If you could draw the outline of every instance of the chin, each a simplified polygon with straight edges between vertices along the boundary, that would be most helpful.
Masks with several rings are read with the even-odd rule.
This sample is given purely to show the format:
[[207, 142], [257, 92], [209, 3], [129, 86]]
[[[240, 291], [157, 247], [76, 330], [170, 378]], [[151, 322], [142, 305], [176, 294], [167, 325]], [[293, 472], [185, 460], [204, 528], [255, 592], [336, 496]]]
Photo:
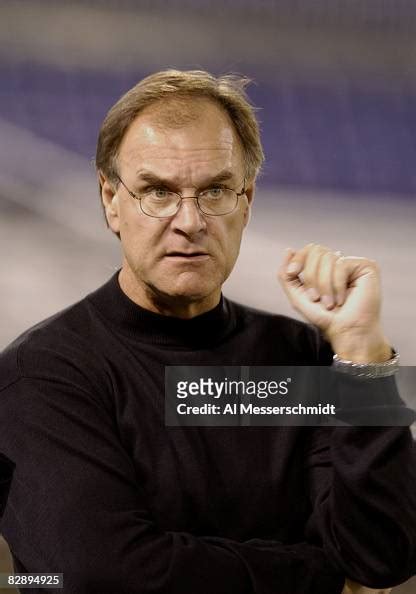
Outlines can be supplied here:
[[208, 296], [222, 286], [222, 280], [218, 274], [198, 274], [186, 272], [175, 276], [162, 281], [160, 286], [173, 296], [173, 295], [194, 298], [202, 298]]
[[178, 303], [184, 304], [204, 301], [217, 293], [220, 293], [220, 284], [210, 282], [208, 283], [204, 282], [200, 279], [197, 281], [189, 282], [176, 282], [174, 286], [163, 283], [154, 287], [159, 295], [163, 300], [170, 300], [174, 299]]
[[186, 302], [193, 302], [202, 301], [208, 298], [213, 293], [215, 289], [207, 290], [204, 291], [200, 286], [198, 287], [190, 287], [177, 289], [166, 293], [170, 297], [179, 301]]

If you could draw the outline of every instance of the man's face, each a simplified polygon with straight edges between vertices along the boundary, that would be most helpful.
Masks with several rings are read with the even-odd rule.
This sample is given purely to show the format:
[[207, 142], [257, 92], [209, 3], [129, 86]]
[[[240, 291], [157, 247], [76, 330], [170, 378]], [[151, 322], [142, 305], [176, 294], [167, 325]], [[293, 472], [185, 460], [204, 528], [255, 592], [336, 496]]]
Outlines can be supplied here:
[[[132, 198], [120, 183], [115, 194], [113, 188], [107, 180], [103, 186], [103, 199], [110, 227], [120, 235], [124, 257], [120, 283], [125, 292], [139, 304], [149, 309], [186, 317], [201, 313], [215, 306], [219, 299], [221, 287], [233, 268], [238, 254], [243, 230], [249, 219], [249, 207], [252, 197], [252, 186], [238, 201], [237, 207], [232, 213], [221, 216], [209, 216], [200, 212], [195, 200], [183, 200], [177, 214], [169, 218], [152, 218], [141, 212], [138, 201]], [[118, 160], [118, 173], [128, 188], [137, 195], [153, 186], [177, 192], [185, 196], [194, 196], [210, 187], [225, 186], [240, 192], [244, 183], [244, 168], [241, 144], [229, 118], [215, 103], [202, 99], [191, 102], [198, 117], [179, 128], [171, 128], [161, 123], [160, 112], [164, 107], [148, 108], [134, 120], [121, 143]], [[218, 175], [224, 177], [218, 185]]]

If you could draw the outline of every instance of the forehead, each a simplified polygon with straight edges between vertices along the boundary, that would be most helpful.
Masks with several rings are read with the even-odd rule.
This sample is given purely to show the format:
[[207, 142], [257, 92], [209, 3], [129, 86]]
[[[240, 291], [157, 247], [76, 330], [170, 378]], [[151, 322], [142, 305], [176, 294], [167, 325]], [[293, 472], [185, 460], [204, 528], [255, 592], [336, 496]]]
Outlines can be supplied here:
[[128, 129], [121, 143], [118, 156], [120, 170], [134, 168], [135, 172], [148, 169], [155, 173], [180, 177], [201, 174], [216, 173], [215, 169], [221, 170], [225, 168], [235, 171], [237, 176], [243, 172], [243, 152], [240, 139], [230, 118], [224, 109], [211, 100], [205, 99], [190, 99], [175, 105], [175, 102], [160, 103], [147, 108], [137, 116]]

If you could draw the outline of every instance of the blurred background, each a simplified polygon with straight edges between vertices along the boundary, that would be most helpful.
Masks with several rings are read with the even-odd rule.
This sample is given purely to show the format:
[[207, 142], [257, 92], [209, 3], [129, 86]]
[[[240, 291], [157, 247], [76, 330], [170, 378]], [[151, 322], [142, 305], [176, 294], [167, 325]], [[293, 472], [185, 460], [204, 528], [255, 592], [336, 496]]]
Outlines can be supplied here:
[[[79, 299], [109, 278], [120, 262], [119, 242], [105, 227], [99, 201], [93, 163], [97, 133], [103, 117], [114, 102], [143, 76], [170, 67], [185, 69], [203, 68], [218, 74], [232, 72], [246, 75], [255, 80], [247, 92], [259, 110], [266, 160], [239, 262], [224, 291], [230, 298], [269, 310], [293, 315], [277, 283], [276, 271], [286, 246], [297, 248], [308, 242], [321, 242], [350, 255], [365, 255], [378, 260], [382, 270], [384, 294], [383, 315], [388, 335], [407, 366], [416, 365], [415, 257], [416, 187], [416, 5], [414, 0], [198, 0], [95, 0], [83, 1], [3, 0], [0, 5], [0, 303], [0, 349], [32, 324]], [[8, 552], [4, 542], [0, 544], [0, 571], [9, 566]], [[395, 589], [396, 594], [416, 594], [416, 580]], [[401, 379], [406, 398], [414, 395], [407, 371]]]

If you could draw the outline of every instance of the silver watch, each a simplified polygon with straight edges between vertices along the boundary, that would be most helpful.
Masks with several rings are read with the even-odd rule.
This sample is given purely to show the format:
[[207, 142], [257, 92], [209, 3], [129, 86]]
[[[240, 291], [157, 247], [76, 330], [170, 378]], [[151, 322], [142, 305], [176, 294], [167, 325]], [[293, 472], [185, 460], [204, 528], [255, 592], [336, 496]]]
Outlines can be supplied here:
[[384, 362], [374, 363], [358, 363], [340, 358], [336, 353], [333, 357], [333, 363], [332, 367], [334, 371], [343, 373], [358, 377], [373, 379], [387, 377], [393, 375], [398, 371], [400, 358], [398, 353], [394, 350], [392, 350], [392, 357], [388, 360]]

